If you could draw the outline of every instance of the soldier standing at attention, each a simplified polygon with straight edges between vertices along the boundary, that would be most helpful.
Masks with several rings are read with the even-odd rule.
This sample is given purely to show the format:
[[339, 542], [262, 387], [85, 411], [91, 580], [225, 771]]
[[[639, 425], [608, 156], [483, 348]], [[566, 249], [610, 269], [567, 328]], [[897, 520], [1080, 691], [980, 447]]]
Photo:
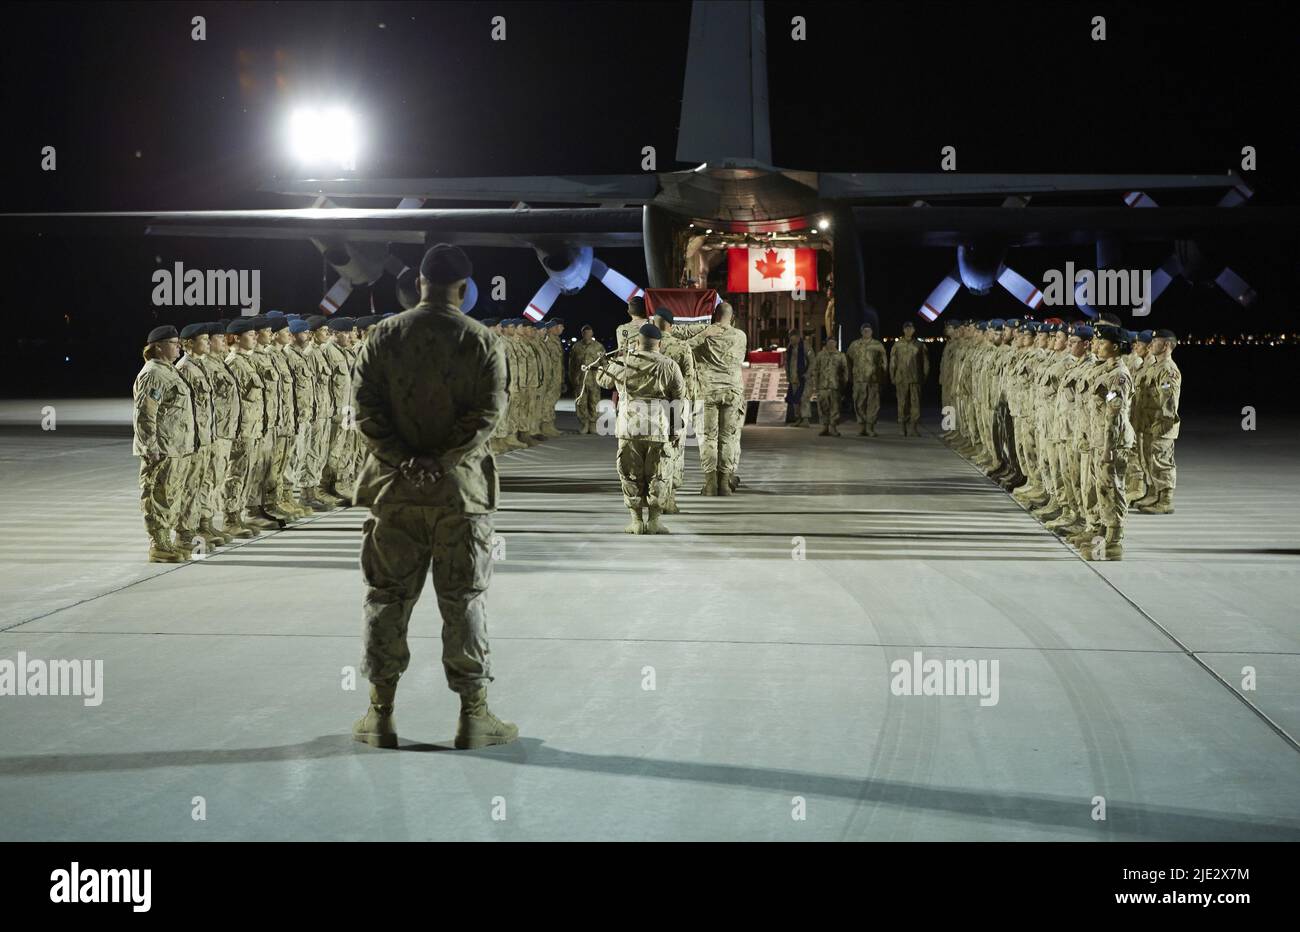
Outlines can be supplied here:
[[197, 449], [187, 460], [187, 468], [182, 487], [182, 502], [177, 524], [178, 543], [191, 548], [196, 537], [207, 547], [216, 547], [228, 542], [212, 528], [211, 515], [206, 509], [212, 498], [207, 485], [211, 478], [215, 417], [212, 385], [200, 360], [206, 354], [209, 344], [206, 323], [194, 323], [182, 328], [180, 336], [185, 355], [175, 367], [186, 383], [192, 400]]
[[1094, 480], [1096, 484], [1096, 513], [1104, 535], [1104, 545], [1092, 540], [1079, 542], [1081, 555], [1088, 560], [1117, 560], [1121, 558], [1124, 522], [1128, 509], [1125, 487], [1126, 462], [1135, 443], [1130, 417], [1133, 381], [1121, 358], [1130, 351], [1126, 330], [1108, 325], [1095, 327], [1093, 345], [1098, 361], [1090, 386], [1091, 404], [1095, 417], [1092, 438]]
[[824, 428], [818, 436], [841, 436], [838, 430], [842, 401], [842, 392], [849, 379], [849, 368], [847, 359], [833, 338], [826, 341], [817, 355], [811, 381], [816, 388], [819, 411]]
[[604, 346], [594, 340], [593, 328], [585, 324], [581, 329], [581, 338], [569, 351], [569, 381], [575, 391], [575, 412], [580, 424], [579, 434], [593, 434], [598, 418], [598, 407], [601, 395], [594, 368], [583, 370], [585, 366], [592, 365], [605, 351]]
[[268, 509], [269, 502], [266, 493], [274, 452], [275, 437], [280, 428], [280, 399], [279, 372], [271, 360], [271, 320], [262, 314], [248, 319], [254, 324], [255, 345], [245, 357], [262, 381], [264, 388], [263, 401], [265, 411], [263, 433], [254, 457], [252, 474], [247, 490], [248, 513], [260, 527], [277, 528], [284, 526], [282, 518]]
[[658, 350], [663, 333], [653, 324], [647, 323], [640, 330], [637, 349], [611, 359], [602, 356], [597, 365], [599, 385], [619, 390], [616, 434], [618, 445], [616, 463], [625, 504], [633, 518], [624, 531], [635, 534], [664, 534], [669, 532], [658, 521], [671, 487], [667, 447], [681, 443], [681, 438], [671, 418], [670, 402], [681, 401], [685, 394], [685, 381], [677, 364]]
[[563, 320], [556, 318], [547, 322], [542, 329], [542, 345], [546, 366], [546, 376], [543, 386], [543, 403], [541, 431], [546, 437], [558, 437], [564, 433], [555, 427], [556, 406], [565, 388], [564, 348], [561, 340], [564, 328]]
[[652, 322], [662, 335], [659, 348], [662, 353], [677, 364], [682, 374], [684, 386], [682, 397], [673, 410], [679, 437], [676, 442], [667, 444], [665, 452], [668, 461], [665, 467], [670, 480], [668, 491], [662, 508], [663, 514], [677, 514], [680, 510], [676, 502], [676, 490], [683, 484], [685, 459], [683, 442], [693, 423], [696, 392], [695, 386], [696, 378], [693, 352], [684, 342], [673, 335], [674, 323], [674, 314], [668, 308], [657, 308]]
[[1147, 463], [1146, 468], [1150, 483], [1148, 494], [1137, 503], [1138, 511], [1147, 514], [1169, 514], [1174, 512], [1173, 495], [1176, 485], [1176, 471], [1174, 447], [1180, 428], [1179, 408], [1181, 388], [1181, 373], [1172, 356], [1178, 341], [1173, 330], [1161, 329], [1154, 332], [1147, 358], [1150, 365], [1142, 381], [1144, 413], [1143, 417]]
[[928, 379], [929, 369], [928, 354], [924, 345], [915, 339], [915, 326], [910, 322], [903, 324], [903, 336], [894, 344], [889, 355], [889, 376], [896, 387], [898, 404], [898, 418], [903, 436], [907, 436], [910, 425], [912, 436], [919, 436], [917, 429], [920, 417], [919, 407], [921, 386]]
[[875, 425], [879, 415], [881, 385], [887, 378], [888, 368], [886, 350], [881, 342], [873, 338], [873, 329], [871, 323], [864, 323], [861, 327], [861, 337], [850, 344], [846, 353], [851, 373], [853, 389], [852, 399], [860, 436], [876, 436]]
[[[204, 367], [213, 389], [214, 421], [214, 434], [208, 482], [209, 501], [206, 505], [207, 513], [219, 519], [229, 513], [225, 499], [225, 490], [232, 444], [239, 431], [240, 406], [238, 385], [223, 359], [227, 355], [225, 325], [219, 321], [204, 325], [209, 341], [208, 351], [195, 359]], [[254, 537], [252, 529], [226, 523], [220, 534], [227, 539]]]
[[324, 468], [322, 474], [322, 486], [325, 492], [336, 499], [339, 504], [350, 504], [352, 499], [349, 470], [351, 462], [347, 446], [355, 418], [351, 402], [351, 368], [344, 350], [354, 326], [352, 318], [330, 317], [327, 325], [332, 337], [319, 345], [330, 370], [330, 389], [333, 399], [333, 412]]
[[288, 339], [282, 351], [291, 375], [295, 429], [287, 459], [285, 471], [289, 499], [302, 515], [311, 515], [314, 510], [309, 502], [309, 488], [305, 483], [312, 429], [315, 418], [315, 388], [312, 365], [307, 356], [311, 339], [310, 326], [301, 318], [288, 319], [287, 327], [280, 336]]
[[698, 395], [701, 405], [700, 423], [696, 426], [704, 484], [699, 494], [728, 496], [733, 494], [732, 478], [738, 462], [745, 404], [741, 368], [745, 358], [747, 341], [744, 333], [733, 326], [734, 312], [730, 304], [722, 301], [715, 310], [712, 324], [684, 341], [694, 353]]
[[226, 529], [244, 527], [253, 532], [252, 536], [260, 535], [260, 529], [268, 526], [266, 522], [251, 519], [244, 521], [243, 512], [247, 502], [249, 485], [253, 478], [257, 454], [264, 434], [265, 423], [264, 384], [248, 358], [256, 345], [257, 335], [252, 318], [242, 317], [231, 320], [226, 329], [228, 336], [235, 338], [224, 362], [237, 384], [240, 408], [239, 431], [232, 444], [225, 489]]
[[518, 736], [517, 727], [496, 717], [487, 707], [487, 684], [492, 681], [485, 598], [492, 571], [493, 519], [499, 492], [497, 472], [488, 443], [506, 408], [506, 359], [500, 339], [460, 310], [472, 269], [469, 258], [456, 246], [437, 244], [426, 252], [419, 267], [420, 302], [413, 309], [379, 322], [364, 345], [357, 367], [354, 394], [357, 424], [369, 451], [357, 485], [356, 502], [371, 509], [363, 530], [361, 564], [365, 581], [363, 672], [371, 683], [370, 708], [352, 729], [356, 740], [378, 747], [397, 747], [393, 708], [398, 680], [409, 664], [407, 633], [410, 618], [430, 570], [442, 619], [442, 663], [449, 688], [461, 697], [455, 748], [469, 749], [510, 742]]
[[197, 447], [191, 395], [184, 379], [176, 370], [174, 364], [181, 351], [179, 334], [173, 326], [160, 326], [149, 332], [143, 354], [145, 362], [133, 385], [133, 454], [140, 457], [141, 509], [151, 542], [148, 552], [149, 562], [179, 563], [188, 560], [190, 553], [188, 540], [172, 544], [171, 535], [175, 529], [182, 503], [185, 464]]
[[810, 381], [815, 359], [815, 353], [811, 345], [799, 330], [791, 330], [786, 362], [788, 388], [787, 403], [795, 412], [795, 419], [790, 426], [807, 427], [811, 418], [811, 404], [813, 389]]

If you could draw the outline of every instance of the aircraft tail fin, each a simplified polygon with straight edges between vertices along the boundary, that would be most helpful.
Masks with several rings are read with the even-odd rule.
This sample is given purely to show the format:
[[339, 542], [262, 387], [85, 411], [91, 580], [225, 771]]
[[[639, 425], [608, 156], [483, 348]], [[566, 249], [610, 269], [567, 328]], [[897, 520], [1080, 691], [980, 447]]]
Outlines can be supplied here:
[[763, 0], [695, 0], [692, 9], [686, 69], [676, 157], [678, 161], [722, 165], [725, 161], [771, 164], [771, 150], [764, 6]]

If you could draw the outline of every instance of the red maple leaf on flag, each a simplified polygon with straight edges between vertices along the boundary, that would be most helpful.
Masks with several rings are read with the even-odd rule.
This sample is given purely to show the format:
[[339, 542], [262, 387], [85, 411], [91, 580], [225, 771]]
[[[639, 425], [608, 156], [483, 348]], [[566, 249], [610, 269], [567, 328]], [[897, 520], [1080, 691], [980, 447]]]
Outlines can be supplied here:
[[763, 258], [756, 261], [755, 266], [757, 271], [766, 279], [772, 278], [779, 279], [784, 275], [785, 264], [774, 250], [769, 249]]

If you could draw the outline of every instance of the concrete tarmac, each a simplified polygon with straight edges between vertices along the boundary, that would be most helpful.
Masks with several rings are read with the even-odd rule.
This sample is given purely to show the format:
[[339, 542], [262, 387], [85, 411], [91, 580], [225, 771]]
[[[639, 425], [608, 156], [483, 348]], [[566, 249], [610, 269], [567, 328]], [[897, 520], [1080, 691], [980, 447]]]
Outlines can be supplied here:
[[[102, 704], [74, 696], [0, 696], [0, 840], [576, 839], [903, 840], [1300, 840], [1300, 659], [1299, 433], [1295, 420], [1247, 434], [1236, 421], [1184, 421], [1176, 515], [1131, 515], [1123, 563], [1086, 564], [935, 437], [903, 438], [884, 420], [879, 439], [818, 437], [816, 429], [746, 427], [739, 496], [707, 499], [684, 493], [668, 537], [626, 536], [611, 438], [571, 434], [501, 458], [500, 550], [490, 594], [494, 710], [521, 726], [517, 744], [478, 752], [449, 751], [458, 706], [440, 671], [439, 619], [429, 586], [412, 622], [412, 664], [397, 693], [398, 751], [371, 750], [350, 740], [350, 724], [366, 709], [365, 685], [350, 678], [360, 659], [360, 508], [328, 513], [180, 566], [146, 564], [127, 402], [55, 402], [57, 430], [40, 430], [41, 402], [0, 403], [0, 663], [17, 658], [102, 660]], [[917, 651], [923, 660], [968, 661], [988, 674], [983, 695], [897, 695]], [[688, 451], [687, 488], [699, 488], [698, 457]]]

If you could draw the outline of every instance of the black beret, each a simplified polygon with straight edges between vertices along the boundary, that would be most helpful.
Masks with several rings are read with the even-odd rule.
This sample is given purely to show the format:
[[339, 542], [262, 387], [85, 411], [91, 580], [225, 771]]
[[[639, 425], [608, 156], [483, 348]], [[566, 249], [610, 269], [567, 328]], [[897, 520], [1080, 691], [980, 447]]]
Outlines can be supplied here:
[[239, 317], [231, 320], [226, 327], [226, 333], [237, 335], [253, 331], [255, 328], [251, 318]]
[[328, 318], [323, 315], [309, 315], [306, 319], [310, 329], [314, 331], [328, 325]]
[[360, 316], [355, 319], [355, 325], [357, 329], [365, 329], [377, 323], [382, 318], [377, 314]]
[[1177, 338], [1174, 331], [1167, 329], [1161, 329], [1154, 331], [1154, 336], [1160, 339], [1177, 340]]
[[207, 333], [207, 323], [192, 323], [182, 328], [179, 334], [180, 338], [188, 340]]
[[420, 275], [432, 284], [450, 284], [469, 278], [472, 273], [472, 265], [467, 255], [457, 246], [446, 244], [437, 244], [426, 252], [420, 264]]
[[164, 325], [153, 328], [149, 333], [146, 342], [151, 343], [178, 337], [178, 333], [175, 327], [171, 325]]
[[278, 332], [287, 328], [290, 322], [286, 316], [280, 315], [281, 316], [270, 317], [270, 326], [273, 332]]
[[350, 331], [354, 329], [356, 325], [354, 319], [349, 317], [336, 317], [329, 318], [327, 326], [332, 330], [338, 332]]
[[665, 307], [660, 307], [655, 309], [654, 316], [661, 318], [670, 324], [674, 322], [674, 316], [671, 310]]
[[262, 315], [257, 315], [247, 318], [253, 323], [254, 329], [258, 330], [270, 328], [271, 324], [270, 319]]
[[1125, 344], [1129, 342], [1127, 331], [1122, 328], [1107, 324], [1100, 324], [1094, 328], [1094, 336], [1117, 344]]
[[651, 339], [658, 340], [662, 339], [662, 333], [659, 328], [652, 324], [648, 323], [643, 325], [638, 329], [641, 335]]
[[498, 325], [500, 322], [498, 318], [485, 318], [479, 321], [484, 327], [490, 328]]

